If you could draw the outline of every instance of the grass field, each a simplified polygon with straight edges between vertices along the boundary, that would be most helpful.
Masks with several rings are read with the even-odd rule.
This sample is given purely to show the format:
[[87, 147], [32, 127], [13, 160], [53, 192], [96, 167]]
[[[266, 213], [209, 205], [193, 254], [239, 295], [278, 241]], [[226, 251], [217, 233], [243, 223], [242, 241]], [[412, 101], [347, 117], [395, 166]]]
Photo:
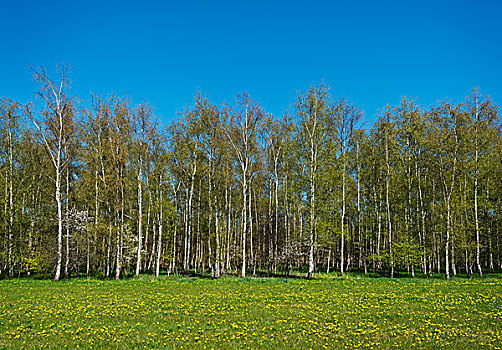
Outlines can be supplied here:
[[0, 281], [0, 348], [101, 348], [236, 349], [246, 348], [281, 349], [366, 348], [383, 349], [392, 348], [461, 349], [502, 348], [502, 279], [488, 278], [477, 280], [402, 279], [366, 278], [335, 279], [324, 276], [311, 281], [300, 279], [254, 279], [222, 278], [217, 280], [175, 277], [159, 280], [144, 278], [122, 281], [82, 280], [61, 281], [9, 280]]

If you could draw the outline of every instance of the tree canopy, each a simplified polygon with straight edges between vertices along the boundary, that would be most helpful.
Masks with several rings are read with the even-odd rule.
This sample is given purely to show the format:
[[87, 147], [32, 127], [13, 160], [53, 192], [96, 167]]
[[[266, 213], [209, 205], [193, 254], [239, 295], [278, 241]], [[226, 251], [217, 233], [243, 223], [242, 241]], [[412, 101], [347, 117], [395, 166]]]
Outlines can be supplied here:
[[116, 96], [92, 96], [87, 102], [71, 95], [69, 76], [64, 68], [52, 79], [43, 68], [33, 72], [39, 85], [38, 98], [25, 106], [8, 98], [0, 101], [0, 176], [2, 191], [0, 198], [0, 277], [36, 274], [54, 278], [87, 275], [118, 278], [138, 273], [207, 273], [216, 278], [225, 273], [266, 275], [305, 273], [310, 279], [318, 271], [375, 271], [392, 276], [419, 271], [423, 273], [471, 274], [502, 268], [502, 141], [498, 106], [476, 89], [462, 101], [444, 101], [426, 108], [405, 97], [395, 106], [385, 106], [374, 125], [362, 128], [362, 111], [347, 99], [333, 97], [326, 83], [300, 91], [289, 112], [281, 116], [269, 115], [249, 94], [238, 95], [234, 104], [217, 104], [198, 91], [192, 106], [185, 108], [171, 125], [161, 125], [151, 107]]

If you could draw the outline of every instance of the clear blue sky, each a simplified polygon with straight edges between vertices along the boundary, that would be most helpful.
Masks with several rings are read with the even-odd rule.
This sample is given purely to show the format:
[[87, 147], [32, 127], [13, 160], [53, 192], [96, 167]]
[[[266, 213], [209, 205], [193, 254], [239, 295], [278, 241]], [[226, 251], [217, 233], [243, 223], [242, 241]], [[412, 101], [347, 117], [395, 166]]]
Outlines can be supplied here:
[[446, 98], [458, 100], [467, 95], [474, 86], [479, 86], [482, 93], [491, 95], [496, 103], [502, 103], [502, 1], [323, 1], [319, 0], [249, 1], [95, 1], [91, 0], [29, 1], [2, 1], [0, 15], [0, 97], [8, 97], [24, 102], [33, 98], [35, 86], [31, 78], [30, 66], [44, 66], [54, 73], [55, 64], [66, 63], [72, 66], [72, 93], [87, 100], [91, 91], [102, 94], [113, 93], [129, 96], [136, 103], [147, 101], [154, 107], [161, 121], [168, 124], [186, 104], [191, 104], [198, 87], [215, 102], [233, 101], [236, 94], [246, 91], [269, 112], [279, 115], [294, 101], [297, 92], [323, 80], [330, 85], [333, 96], [346, 97], [364, 110], [369, 122], [385, 104], [397, 104], [401, 96], [415, 97], [419, 103], [427, 105]]

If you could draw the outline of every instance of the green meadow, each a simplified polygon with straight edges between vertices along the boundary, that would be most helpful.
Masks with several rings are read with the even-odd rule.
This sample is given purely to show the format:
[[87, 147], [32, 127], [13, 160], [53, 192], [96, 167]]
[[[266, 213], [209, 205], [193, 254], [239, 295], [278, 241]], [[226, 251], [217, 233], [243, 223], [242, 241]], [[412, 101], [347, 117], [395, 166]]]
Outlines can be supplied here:
[[342, 279], [329, 276], [319, 276], [312, 280], [289, 278], [222, 278], [215, 280], [200, 278], [174, 277], [159, 279], [142, 278], [119, 281], [90, 280], [48, 281], [21, 279], [0, 281], [0, 349], [76, 348], [95, 349], [299, 349], [392, 349], [396, 348], [439, 349], [502, 349], [502, 280], [496, 276], [471, 280], [461, 278], [451, 280], [402, 278], [398, 279], [351, 277]]

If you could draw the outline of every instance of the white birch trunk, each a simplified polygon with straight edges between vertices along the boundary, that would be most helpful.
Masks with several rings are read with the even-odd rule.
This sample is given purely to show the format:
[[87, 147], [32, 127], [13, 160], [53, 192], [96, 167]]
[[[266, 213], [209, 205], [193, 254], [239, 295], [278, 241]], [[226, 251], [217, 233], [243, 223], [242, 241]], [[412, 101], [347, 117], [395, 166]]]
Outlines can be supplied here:
[[158, 231], [159, 229], [157, 248], [156, 264], [155, 269], [155, 275], [158, 279], [160, 272], [160, 262], [162, 247], [163, 222], [163, 200], [162, 179], [162, 175], [160, 175], [159, 180], [159, 226]]
[[142, 223], [142, 201], [143, 203], [142, 194], [142, 160], [140, 156], [139, 166], [138, 179], [137, 177], [138, 185], [138, 240], [137, 255], [137, 259], [135, 275], [138, 276], [140, 272], [141, 268], [141, 255], [143, 242]]

